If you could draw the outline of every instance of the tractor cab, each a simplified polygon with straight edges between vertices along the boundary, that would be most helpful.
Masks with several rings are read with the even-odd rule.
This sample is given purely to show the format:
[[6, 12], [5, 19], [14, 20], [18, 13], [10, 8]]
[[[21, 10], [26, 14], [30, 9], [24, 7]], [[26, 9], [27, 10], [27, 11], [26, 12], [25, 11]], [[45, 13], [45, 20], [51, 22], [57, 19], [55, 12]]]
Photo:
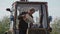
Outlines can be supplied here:
[[[13, 21], [13, 33], [16, 34], [19, 28], [18, 29], [19, 22], [18, 18], [19, 14], [21, 14], [23, 12], [27, 12], [29, 9], [34, 8], [35, 9], [35, 13], [33, 14], [33, 18], [34, 22], [32, 28], [27, 28], [27, 34], [50, 34], [50, 25], [49, 21], [50, 23], [48, 16], [48, 9], [47, 2], [29, 2], [26, 0], [21, 1], [23, 0], [19, 1], [17, 1], [12, 4], [12, 10], [10, 12], [14, 14], [12, 14], [14, 17], [12, 21]], [[7, 10], [9, 10], [8, 8]]]

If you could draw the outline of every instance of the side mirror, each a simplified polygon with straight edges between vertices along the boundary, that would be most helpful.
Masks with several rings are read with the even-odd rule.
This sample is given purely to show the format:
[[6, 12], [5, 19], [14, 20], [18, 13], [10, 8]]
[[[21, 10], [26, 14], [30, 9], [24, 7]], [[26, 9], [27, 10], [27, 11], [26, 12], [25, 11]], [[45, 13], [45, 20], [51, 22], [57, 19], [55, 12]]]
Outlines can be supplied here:
[[7, 8], [6, 11], [10, 11], [10, 8]]
[[52, 20], [52, 16], [49, 16], [48, 18], [50, 23]]
[[12, 12], [9, 7], [8, 9], [7, 7], [6, 11]]

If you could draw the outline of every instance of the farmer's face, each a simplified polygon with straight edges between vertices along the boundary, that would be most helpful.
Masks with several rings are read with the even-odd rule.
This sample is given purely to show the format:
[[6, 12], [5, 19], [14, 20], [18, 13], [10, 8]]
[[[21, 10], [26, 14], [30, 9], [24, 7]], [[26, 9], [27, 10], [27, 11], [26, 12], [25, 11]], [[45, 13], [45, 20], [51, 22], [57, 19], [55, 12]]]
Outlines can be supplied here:
[[30, 14], [32, 14], [36, 11], [30, 11]]

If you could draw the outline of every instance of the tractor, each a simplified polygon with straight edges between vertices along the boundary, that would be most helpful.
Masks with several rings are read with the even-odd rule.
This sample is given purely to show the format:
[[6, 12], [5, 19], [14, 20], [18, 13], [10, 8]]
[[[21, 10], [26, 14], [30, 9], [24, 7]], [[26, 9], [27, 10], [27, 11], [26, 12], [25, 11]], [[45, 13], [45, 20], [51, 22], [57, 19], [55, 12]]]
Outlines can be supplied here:
[[[27, 12], [30, 8], [34, 8], [35, 9], [35, 13], [33, 15], [35, 23], [34, 24], [35, 27], [29, 28], [27, 28], [27, 33], [25, 34], [51, 34], [49, 33], [53, 30], [52, 29], [50, 26], [50, 21], [52, 21], [52, 17], [48, 15], [48, 8], [47, 4], [49, 3], [45, 2], [30, 2], [27, 0], [19, 0], [21, 1], [17, 1], [12, 4], [12, 6], [11, 11], [10, 8], [5, 9], [8, 11], [10, 11], [11, 14], [10, 21], [11, 21], [10, 28], [8, 32], [8, 34], [19, 34], [19, 30], [18, 26], [19, 22], [18, 18], [19, 14], [25, 11]], [[39, 25], [40, 25], [40, 26], [39, 27]]]

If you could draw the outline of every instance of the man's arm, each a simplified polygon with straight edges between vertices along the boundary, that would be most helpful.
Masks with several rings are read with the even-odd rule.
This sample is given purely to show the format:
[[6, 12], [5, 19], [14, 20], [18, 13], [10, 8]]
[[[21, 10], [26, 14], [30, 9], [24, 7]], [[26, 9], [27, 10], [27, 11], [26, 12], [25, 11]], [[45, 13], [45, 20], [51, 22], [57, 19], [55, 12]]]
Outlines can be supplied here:
[[25, 18], [25, 14], [27, 14], [27, 12], [21, 12], [23, 13], [19, 14], [18, 18], [19, 20], [23, 18], [24, 19]]

